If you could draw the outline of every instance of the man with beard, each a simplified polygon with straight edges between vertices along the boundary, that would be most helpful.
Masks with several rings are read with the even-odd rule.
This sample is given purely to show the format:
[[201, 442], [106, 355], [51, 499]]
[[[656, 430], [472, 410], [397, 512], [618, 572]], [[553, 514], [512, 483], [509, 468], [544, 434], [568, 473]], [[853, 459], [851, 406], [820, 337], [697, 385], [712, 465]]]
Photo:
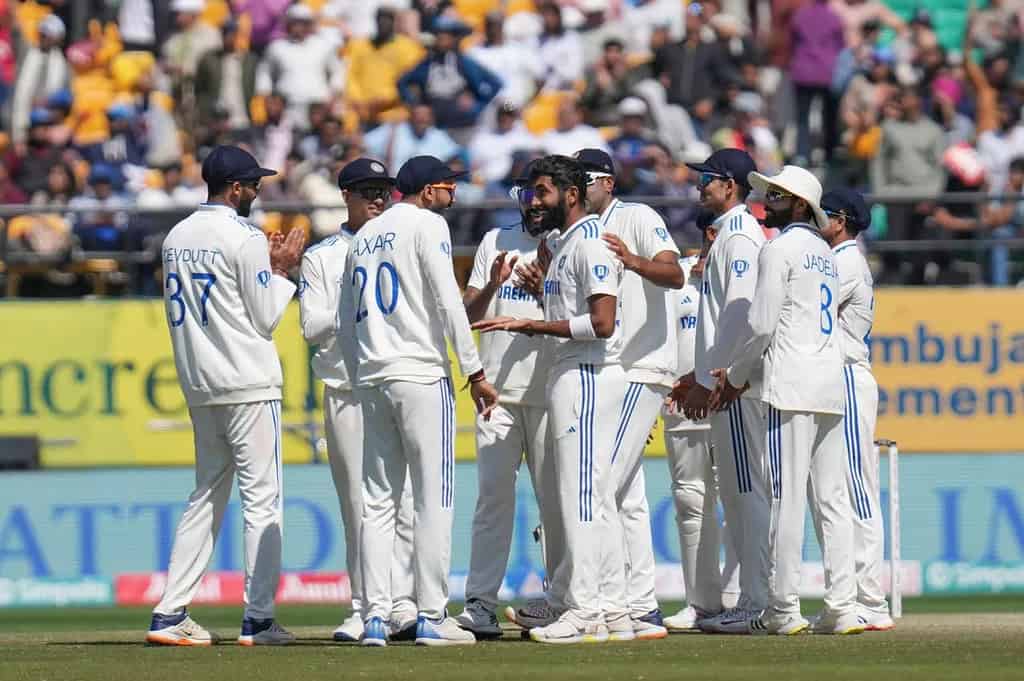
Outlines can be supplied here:
[[788, 165], [771, 178], [752, 171], [747, 178], [766, 198], [766, 224], [784, 231], [759, 252], [757, 292], [749, 309], [747, 325], [739, 330], [736, 340], [739, 351], [727, 365], [713, 371], [719, 381], [711, 406], [732, 404], [758, 367], [763, 373], [762, 399], [767, 405], [766, 445], [772, 497], [770, 509], [770, 599], [763, 614], [752, 614], [747, 625], [751, 634], [793, 635], [808, 629], [809, 622], [801, 616], [799, 595], [805, 513], [808, 499], [825, 566], [825, 608], [813, 627], [816, 634], [851, 634], [863, 632], [865, 623], [857, 617], [852, 512], [847, 491], [842, 428], [844, 420], [843, 359], [837, 322], [840, 281], [835, 259], [820, 231], [828, 228], [828, 218], [820, 205], [821, 183], [808, 170]]
[[146, 642], [167, 645], [210, 645], [219, 639], [190, 618], [186, 609], [198, 589], [211, 557], [237, 470], [244, 525], [245, 611], [238, 643], [244, 646], [291, 644], [295, 638], [274, 621], [274, 600], [280, 576], [283, 509], [281, 433], [282, 371], [272, 335], [296, 289], [287, 272], [298, 264], [306, 238], [301, 230], [268, 238], [247, 220], [262, 178], [277, 173], [259, 166], [255, 158], [238, 147], [224, 146], [214, 149], [203, 163], [202, 176], [208, 187], [209, 200], [171, 230], [163, 244], [161, 258], [165, 272], [164, 299], [177, 372], [193, 423], [196, 465], [196, 485], [176, 532], [163, 597], [154, 610]]
[[413, 570], [418, 610], [416, 644], [432, 646], [475, 644], [475, 637], [446, 615], [454, 500], [455, 399], [446, 339], [451, 342], [463, 374], [468, 376], [473, 402], [485, 420], [497, 404], [498, 393], [486, 378], [471, 332], [451, 262], [451, 237], [443, 213], [454, 201], [456, 173], [434, 157], [421, 156], [410, 159], [398, 172], [396, 184], [403, 200], [364, 225], [350, 246], [341, 285], [338, 331], [348, 375], [353, 378], [363, 410], [363, 505], [360, 560], [364, 583], [363, 615], [365, 626], [363, 646], [386, 646], [390, 635], [385, 625], [392, 613], [392, 562], [397, 517], [407, 473], [411, 479], [413, 504]]
[[711, 370], [732, 364], [741, 350], [735, 339], [747, 328], [747, 313], [755, 292], [758, 254], [765, 241], [761, 227], [744, 205], [750, 190], [746, 175], [755, 169], [754, 161], [747, 153], [737, 149], [721, 149], [710, 156], [704, 163], [689, 166], [700, 174], [701, 205], [715, 215], [712, 225], [717, 235], [709, 251], [704, 270], [697, 324], [694, 372], [682, 378], [676, 396], [686, 395], [682, 411], [687, 418], [698, 420], [710, 416], [713, 446], [718, 467], [719, 489], [727, 527], [740, 562], [740, 597], [736, 607], [721, 613], [703, 612], [700, 629], [716, 633], [747, 633], [746, 620], [764, 610], [768, 595], [767, 542], [770, 500], [763, 465], [764, 431], [764, 410], [760, 397], [760, 375], [755, 372], [750, 378], [751, 387], [725, 411], [710, 414], [709, 400], [717, 382]]
[[[330, 468], [339, 501], [345, 531], [346, 565], [351, 585], [353, 613], [333, 633], [333, 640], [347, 642], [361, 641], [364, 626], [362, 615], [362, 575], [359, 569], [359, 530], [362, 517], [363, 416], [359, 401], [355, 395], [335, 333], [340, 289], [346, 258], [353, 239], [363, 225], [380, 214], [390, 202], [395, 181], [380, 162], [361, 157], [347, 164], [338, 174], [338, 185], [348, 209], [348, 219], [339, 232], [307, 250], [302, 261], [299, 293], [302, 330], [306, 341], [319, 347], [311, 362], [313, 372], [324, 384], [324, 422]], [[415, 625], [416, 611], [411, 572], [412, 534], [412, 505], [411, 488], [407, 482], [397, 518], [392, 587], [391, 631], [393, 636]]]
[[[647, 640], [663, 638], [668, 635], [655, 594], [655, 563], [642, 459], [642, 454], [663, 402], [678, 375], [675, 324], [670, 318], [668, 290], [681, 288], [686, 280], [678, 261], [680, 254], [660, 215], [644, 204], [624, 202], [612, 196], [616, 181], [613, 160], [603, 150], [586, 148], [575, 153], [588, 175], [587, 200], [589, 208], [600, 215], [602, 238], [624, 268], [618, 315], [622, 342], [621, 363], [627, 374], [626, 394], [618, 418], [611, 461], [616, 509], [610, 528], [612, 535], [624, 537], [628, 580], [620, 585], [605, 579], [602, 584], [602, 595], [611, 606], [624, 599], [629, 605], [632, 630], [637, 638]], [[604, 573], [615, 576], [616, 571], [605, 567]]]
[[[554, 336], [548, 348], [550, 367], [546, 389], [550, 437], [554, 441], [555, 472], [565, 540], [564, 552], [551, 581], [567, 585], [557, 620], [529, 631], [533, 640], [546, 643], [604, 642], [610, 637], [606, 619], [625, 626], [629, 639], [633, 637], [626, 601], [602, 608], [601, 582], [606, 578], [613, 583], [625, 583], [621, 541], [608, 541], [606, 522], [617, 515], [611, 464], [617, 418], [624, 394], [625, 376], [619, 358], [621, 347], [616, 321], [622, 266], [602, 240], [599, 220], [586, 209], [587, 174], [577, 160], [562, 156], [547, 156], [531, 167], [528, 187], [533, 192], [531, 212], [540, 219], [545, 230], [561, 229], [544, 282], [544, 320], [498, 317], [478, 322], [473, 326], [483, 332], [507, 331]], [[606, 562], [617, 575], [602, 575], [604, 552], [618, 553]]]
[[[557, 508], [553, 458], [546, 456], [547, 416], [543, 389], [547, 375], [540, 362], [542, 339], [508, 332], [498, 332], [481, 336], [480, 349], [486, 375], [492, 376], [499, 391], [499, 402], [489, 421], [478, 418], [476, 428], [479, 493], [474, 517], [470, 565], [466, 588], [466, 608], [457, 618], [461, 626], [482, 638], [496, 638], [503, 635], [495, 611], [510, 552], [516, 501], [516, 481], [521, 461], [525, 456], [542, 521], [546, 574], [553, 574], [553, 559], [562, 542]], [[511, 279], [518, 263], [534, 263], [545, 226], [529, 208], [533, 193], [523, 177], [510, 192], [520, 205], [521, 224], [494, 229], [485, 235], [476, 253], [472, 272], [463, 298], [471, 323], [487, 317], [506, 316], [543, 320], [542, 298], [526, 286], [522, 276]]]

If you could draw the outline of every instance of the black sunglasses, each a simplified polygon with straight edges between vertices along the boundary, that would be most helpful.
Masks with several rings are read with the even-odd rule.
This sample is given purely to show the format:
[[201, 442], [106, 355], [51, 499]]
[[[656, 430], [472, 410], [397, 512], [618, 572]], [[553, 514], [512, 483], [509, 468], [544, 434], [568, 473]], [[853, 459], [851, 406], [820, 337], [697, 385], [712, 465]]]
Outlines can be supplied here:
[[365, 200], [370, 202], [378, 200], [386, 201], [390, 198], [392, 191], [390, 187], [376, 186], [352, 187], [348, 190]]
[[707, 186], [717, 180], [727, 180], [732, 179], [728, 176], [723, 174], [711, 172], [703, 172], [700, 176], [698, 186], [702, 188]]

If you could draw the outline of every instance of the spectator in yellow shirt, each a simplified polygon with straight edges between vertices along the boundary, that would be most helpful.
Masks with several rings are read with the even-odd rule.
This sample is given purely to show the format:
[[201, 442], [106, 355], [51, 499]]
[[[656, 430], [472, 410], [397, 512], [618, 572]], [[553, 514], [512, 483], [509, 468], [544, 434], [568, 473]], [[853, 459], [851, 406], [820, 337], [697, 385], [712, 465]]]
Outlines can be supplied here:
[[381, 7], [376, 14], [377, 33], [372, 39], [360, 38], [350, 42], [347, 49], [347, 58], [349, 66], [347, 99], [364, 125], [395, 120], [400, 112], [397, 84], [401, 75], [413, 68], [426, 55], [421, 45], [408, 37], [395, 32], [395, 11], [388, 7]]

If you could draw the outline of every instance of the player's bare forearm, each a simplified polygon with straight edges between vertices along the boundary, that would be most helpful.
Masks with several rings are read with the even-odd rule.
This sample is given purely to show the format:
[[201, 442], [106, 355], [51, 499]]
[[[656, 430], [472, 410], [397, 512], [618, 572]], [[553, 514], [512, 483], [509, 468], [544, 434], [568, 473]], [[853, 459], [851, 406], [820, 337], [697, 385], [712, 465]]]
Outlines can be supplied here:
[[472, 323], [471, 329], [486, 333], [497, 331], [504, 331], [518, 333], [524, 333], [528, 335], [547, 335], [564, 338], [570, 338], [571, 334], [568, 320], [549, 321], [526, 319], [517, 319], [509, 317], [501, 317], [490, 319], [485, 319]]
[[496, 288], [489, 283], [482, 289], [477, 289], [473, 287], [467, 287], [463, 299], [468, 319], [471, 323], [479, 321], [485, 317], [488, 308], [496, 292]]
[[635, 272], [645, 279], [659, 286], [672, 289], [680, 289], [685, 283], [685, 276], [674, 256], [671, 263], [660, 259], [660, 254], [654, 259], [637, 258], [631, 266], [624, 264], [626, 268]]

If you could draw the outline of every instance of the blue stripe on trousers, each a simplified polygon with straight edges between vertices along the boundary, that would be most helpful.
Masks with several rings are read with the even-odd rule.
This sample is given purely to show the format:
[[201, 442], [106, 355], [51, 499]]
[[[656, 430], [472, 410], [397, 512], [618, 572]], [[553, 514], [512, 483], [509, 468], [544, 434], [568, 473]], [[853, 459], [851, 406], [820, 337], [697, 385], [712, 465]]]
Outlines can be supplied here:
[[853, 367], [845, 366], [844, 373], [847, 402], [844, 416], [846, 421], [845, 425], [848, 463], [851, 472], [853, 504], [858, 517], [863, 520], [871, 517], [871, 510], [863, 479], [862, 462], [862, 455]]
[[634, 410], [642, 390], [642, 384], [634, 382], [630, 384], [624, 399], [620, 415], [620, 419], [616, 436], [612, 459], [613, 464], [616, 459]]

